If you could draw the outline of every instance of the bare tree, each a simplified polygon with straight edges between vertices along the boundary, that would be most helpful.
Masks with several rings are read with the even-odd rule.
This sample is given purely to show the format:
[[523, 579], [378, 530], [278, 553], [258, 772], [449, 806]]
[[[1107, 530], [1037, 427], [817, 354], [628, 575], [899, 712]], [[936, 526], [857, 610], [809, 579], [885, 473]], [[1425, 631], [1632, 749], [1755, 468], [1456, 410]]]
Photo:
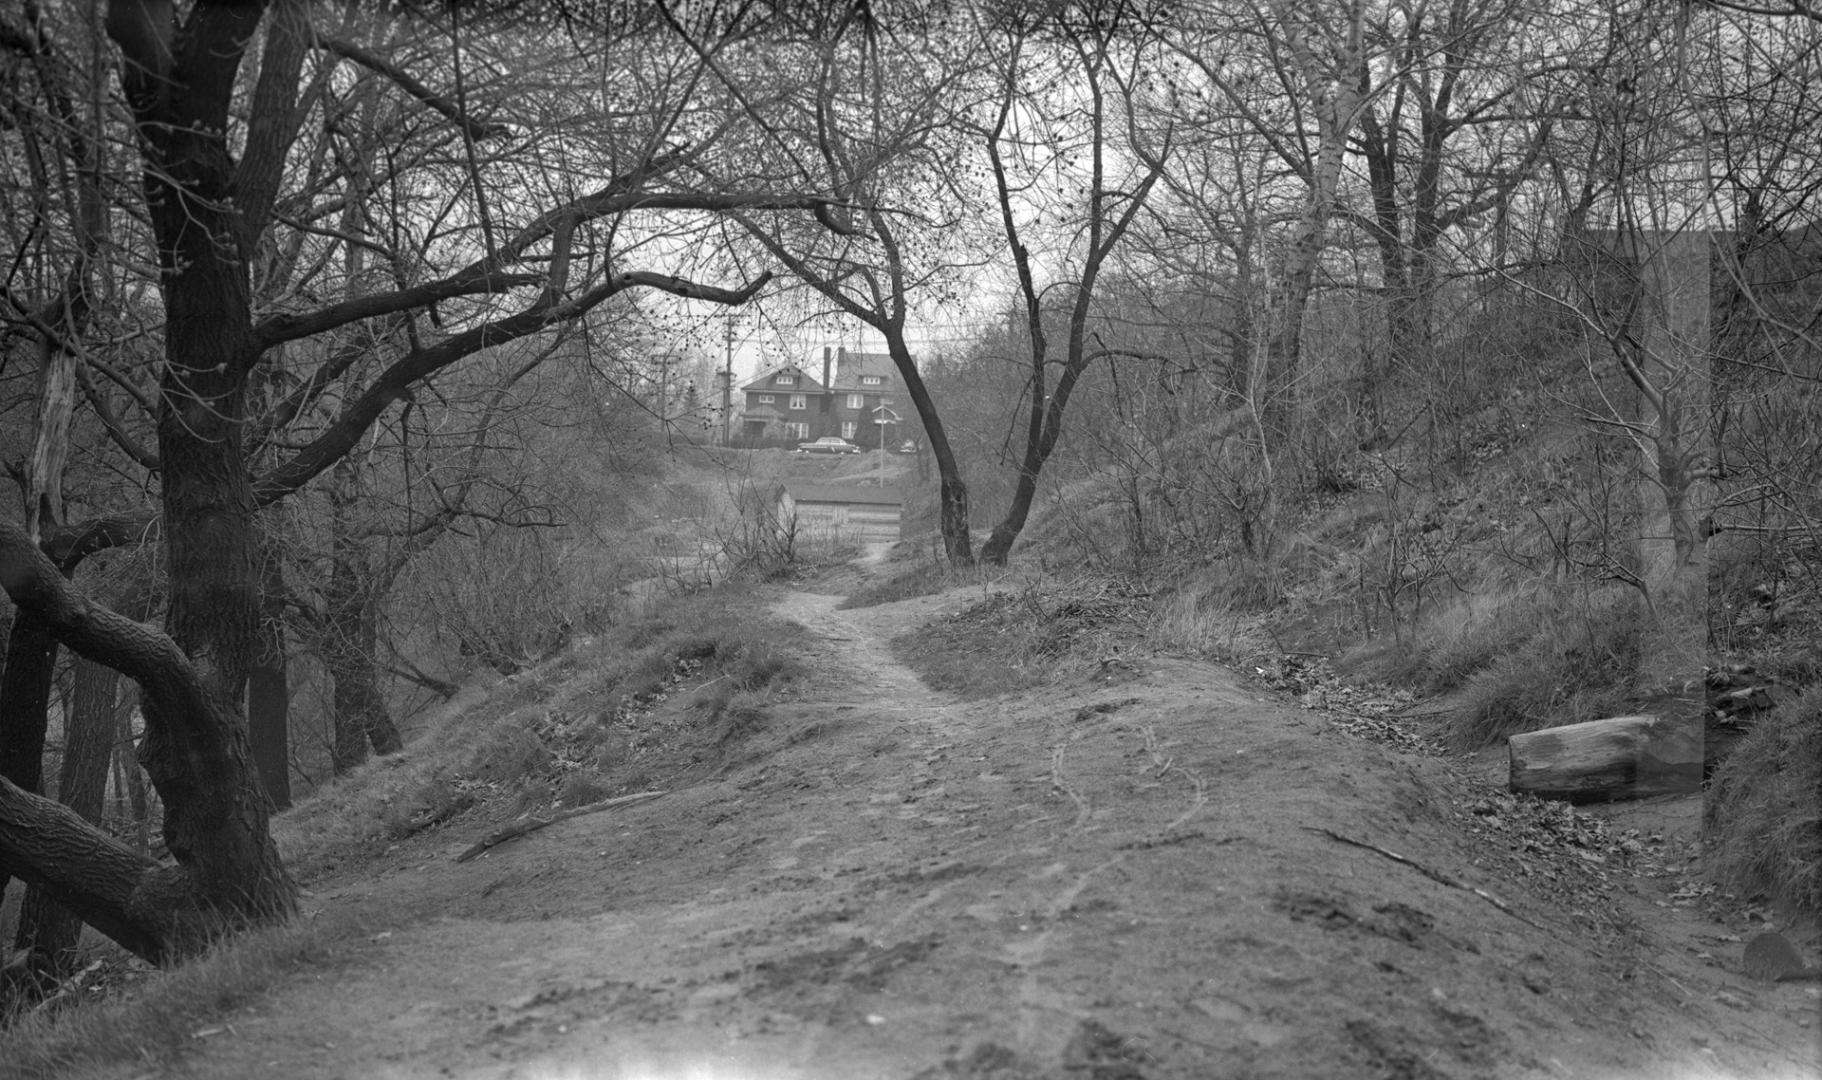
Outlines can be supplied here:
[[[1119, 2], [1057, 7], [1038, 23], [1004, 25], [998, 103], [984, 141], [994, 180], [1003, 237], [1013, 261], [1024, 320], [1026, 422], [1012, 501], [981, 551], [984, 562], [1003, 565], [1028, 518], [1041, 471], [1062, 437], [1067, 408], [1080, 379], [1094, 361], [1130, 352], [1091, 340], [1091, 318], [1100, 277], [1118, 251], [1166, 167], [1170, 153], [1171, 131], [1149, 131], [1138, 119], [1151, 103], [1139, 99], [1142, 73], [1156, 47], [1156, 31], [1136, 5]], [[1080, 204], [1053, 196], [1044, 200], [1043, 213], [1060, 215], [1068, 234], [1058, 247], [1051, 285], [1041, 289], [1030, 246], [1036, 227], [1020, 221], [1040, 181], [1081, 189]], [[1051, 355], [1045, 294], [1053, 286], [1063, 295], [1061, 356]]]
[[[801, 220], [748, 213], [734, 215], [752, 240], [837, 311], [880, 332], [919, 418], [940, 476], [940, 531], [948, 558], [959, 565], [973, 562], [968, 490], [945, 428], [907, 339], [911, 318], [957, 296], [961, 271], [977, 262], [965, 243], [957, 244], [965, 203], [958, 197], [957, 122], [970, 105], [977, 58], [950, 33], [896, 37], [858, 8], [826, 25], [811, 25], [762, 47], [783, 50], [792, 60], [780, 68], [774, 55], [756, 76], [743, 72], [737, 57], [710, 58], [729, 87], [769, 136], [763, 150], [766, 171], [803, 184], [859, 198], [866, 208], [813, 235]], [[777, 84], [780, 69], [792, 72], [789, 86]]]
[[[103, 836], [75, 814], [0, 780], [0, 869], [32, 882], [134, 951], [157, 961], [188, 952], [222, 926], [285, 918], [295, 907], [295, 888], [268, 836], [268, 803], [250, 764], [240, 701], [257, 647], [261, 584], [254, 513], [328, 471], [414, 386], [476, 352], [582, 318], [611, 296], [641, 288], [730, 304], [750, 300], [769, 275], [733, 289], [698, 283], [658, 270], [633, 268], [619, 236], [640, 238], [631, 216], [713, 215], [765, 207], [829, 214], [849, 199], [755, 186], [709, 188], [692, 182], [737, 126], [727, 113], [703, 109], [701, 71], [612, 37], [580, 51], [571, 37], [534, 26], [499, 25], [490, 41], [567, 61], [550, 68], [626, 96], [606, 114], [622, 124], [562, 175], [574, 188], [552, 193], [503, 163], [486, 176], [479, 143], [518, 135], [514, 123], [477, 114], [461, 86], [445, 96], [383, 57], [368, 64], [426, 110], [426, 122], [454, 128], [455, 177], [425, 173], [419, 192], [454, 191], [435, 222], [437, 256], [385, 291], [322, 303], [304, 286], [275, 310], [255, 307], [256, 272], [268, 243], [283, 249], [297, 233], [336, 234], [318, 221], [286, 222], [281, 193], [314, 205], [309, 167], [289, 167], [303, 121], [321, 107], [324, 66], [346, 61], [303, 2], [195, 4], [179, 12], [149, 0], [118, 0], [107, 7], [106, 32], [120, 54], [119, 81], [132, 116], [164, 316], [155, 399], [156, 447], [142, 450], [162, 478], [158, 516], [171, 589], [163, 633], [98, 606], [68, 583], [25, 527], [0, 520], [0, 576], [11, 599], [69, 649], [128, 674], [140, 685], [147, 726], [139, 754], [165, 802], [164, 839], [177, 864], [163, 868]], [[406, 317], [410, 346], [337, 403], [333, 419], [257, 475], [248, 465], [254, 382], [281, 347], [360, 322]], [[301, 378], [277, 411], [318, 399], [341, 375], [334, 354]], [[471, 65], [473, 36], [454, 36], [455, 25], [417, 24], [419, 39]], [[515, 160], [528, 165], [566, 145], [567, 132], [541, 131]], [[257, 47], [258, 78], [242, 79], [242, 62]], [[624, 80], [599, 79], [600, 72], [646, 72]], [[510, 107], [496, 86], [495, 108]]]

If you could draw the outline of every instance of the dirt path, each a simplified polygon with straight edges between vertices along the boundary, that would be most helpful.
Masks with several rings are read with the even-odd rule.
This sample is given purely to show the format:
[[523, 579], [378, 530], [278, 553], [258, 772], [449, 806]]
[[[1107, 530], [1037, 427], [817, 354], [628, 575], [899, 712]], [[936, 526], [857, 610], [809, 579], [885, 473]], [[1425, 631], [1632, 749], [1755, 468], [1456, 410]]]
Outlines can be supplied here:
[[[411, 850], [391, 872], [318, 890], [327, 917], [360, 922], [341, 960], [234, 1016], [171, 1077], [775, 1080], [781, 1078], [1161, 1080], [1176, 1077], [1795, 1077], [1807, 1075], [1817, 1029], [1798, 1026], [1817, 1000], [1801, 986], [1752, 987], [1736, 1007], [1713, 996], [1730, 978], [1643, 964], [1518, 882], [1503, 879], [1449, 814], [1458, 778], [1432, 759], [1405, 757], [1336, 732], [1316, 716], [1267, 701], [1213, 666], [1162, 660], [1116, 685], [1080, 684], [979, 704], [932, 693], [890, 655], [889, 637], [964, 600], [959, 594], [839, 613], [835, 597], [787, 593], [777, 611], [816, 632], [815, 677], [717, 776], [642, 806], [563, 822], [462, 865], [451, 861], [475, 837], [447, 835]], [[1330, 833], [1387, 848], [1470, 888], [1456, 887]]]

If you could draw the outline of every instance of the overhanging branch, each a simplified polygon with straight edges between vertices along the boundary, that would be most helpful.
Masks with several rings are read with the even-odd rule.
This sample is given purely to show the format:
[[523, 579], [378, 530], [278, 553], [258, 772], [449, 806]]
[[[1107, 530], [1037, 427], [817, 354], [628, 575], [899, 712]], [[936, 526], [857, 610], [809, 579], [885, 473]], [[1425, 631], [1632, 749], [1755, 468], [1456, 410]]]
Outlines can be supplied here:
[[552, 325], [578, 319], [615, 294], [636, 286], [655, 288], [679, 296], [726, 304], [744, 304], [772, 278], [769, 270], [741, 289], [726, 289], [646, 271], [634, 271], [615, 276], [566, 301], [552, 302], [547, 295], [519, 313], [497, 319], [413, 351], [394, 363], [321, 434], [298, 453], [254, 482], [254, 496], [258, 505], [268, 505], [292, 493], [348, 453], [374, 421], [416, 383], [482, 349], [506, 344]]

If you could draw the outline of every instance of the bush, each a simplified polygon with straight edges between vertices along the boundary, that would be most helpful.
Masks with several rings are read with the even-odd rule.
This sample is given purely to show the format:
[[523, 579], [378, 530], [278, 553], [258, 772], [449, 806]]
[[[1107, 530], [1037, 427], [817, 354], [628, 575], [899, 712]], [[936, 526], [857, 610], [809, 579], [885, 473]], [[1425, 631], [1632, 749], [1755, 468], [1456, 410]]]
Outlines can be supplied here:
[[1812, 919], [1822, 913], [1822, 691], [1819, 685], [1757, 723], [1715, 774], [1709, 793], [1706, 871], [1713, 880], [1741, 896], [1766, 896], [1776, 904]]

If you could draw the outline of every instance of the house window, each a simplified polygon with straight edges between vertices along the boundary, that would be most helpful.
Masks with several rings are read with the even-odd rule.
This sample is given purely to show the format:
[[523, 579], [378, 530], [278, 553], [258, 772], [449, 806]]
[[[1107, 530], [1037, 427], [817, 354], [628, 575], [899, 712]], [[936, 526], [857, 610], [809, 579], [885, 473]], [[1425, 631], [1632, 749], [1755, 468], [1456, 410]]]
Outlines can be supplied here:
[[845, 421], [841, 427], [841, 434], [844, 439], [853, 440], [856, 434], [856, 423], [852, 421]]
[[785, 386], [795, 385], [796, 380], [794, 375], [789, 375], [781, 374], [774, 376], [773, 381], [774, 385]]
[[757, 397], [757, 404], [766, 405], [770, 405], [775, 403], [775, 395], [769, 394], [759, 394]]
[[863, 386], [878, 386], [883, 384], [883, 377], [869, 375], [867, 376], [862, 376], [860, 381]]
[[784, 424], [788, 438], [801, 439], [809, 439], [809, 427], [808, 423], [788, 422]]
[[848, 394], [846, 401], [846, 408], [858, 410], [864, 407], [864, 400], [862, 395], [858, 394]]
[[807, 408], [807, 395], [797, 394], [790, 395], [789, 406], [790, 410], [803, 410]]

